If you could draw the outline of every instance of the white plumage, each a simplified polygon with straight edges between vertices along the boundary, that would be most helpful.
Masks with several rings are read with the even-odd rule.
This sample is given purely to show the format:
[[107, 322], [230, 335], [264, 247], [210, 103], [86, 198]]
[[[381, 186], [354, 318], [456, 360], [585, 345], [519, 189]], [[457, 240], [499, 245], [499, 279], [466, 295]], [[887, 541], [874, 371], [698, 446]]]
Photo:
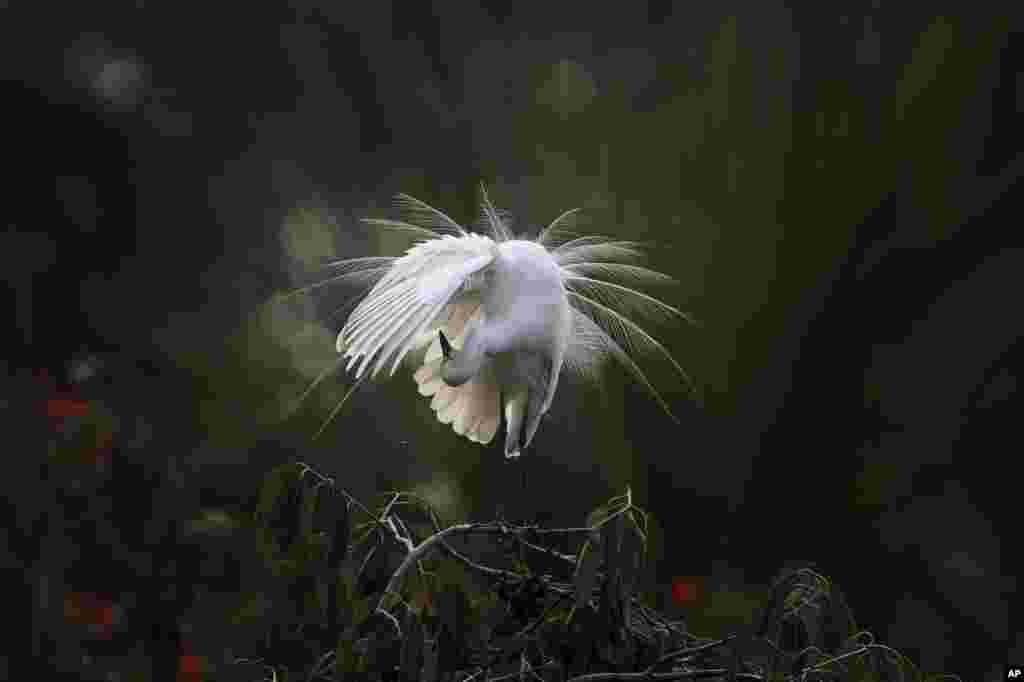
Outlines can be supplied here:
[[661, 344], [629, 317], [629, 313], [689, 320], [681, 311], [626, 285], [670, 280], [666, 275], [622, 261], [639, 257], [636, 243], [586, 236], [567, 235], [566, 227], [577, 218], [578, 208], [561, 214], [534, 241], [513, 238], [510, 229], [483, 191], [481, 225], [491, 236], [469, 232], [444, 213], [405, 194], [398, 197], [404, 220], [365, 219], [370, 224], [412, 233], [424, 239], [398, 258], [356, 258], [332, 264], [342, 272], [323, 284], [340, 281], [377, 282], [349, 316], [335, 344], [358, 380], [375, 375], [388, 364], [392, 376], [406, 356], [426, 349], [413, 376], [421, 394], [431, 398], [431, 406], [441, 423], [451, 423], [455, 432], [479, 443], [489, 443], [497, 432], [503, 412], [507, 425], [505, 456], [515, 456], [532, 441], [541, 420], [552, 404], [562, 367], [592, 378], [604, 357], [613, 356], [669, 410], [630, 354], [653, 351], [668, 359], [686, 382], [690, 380]]

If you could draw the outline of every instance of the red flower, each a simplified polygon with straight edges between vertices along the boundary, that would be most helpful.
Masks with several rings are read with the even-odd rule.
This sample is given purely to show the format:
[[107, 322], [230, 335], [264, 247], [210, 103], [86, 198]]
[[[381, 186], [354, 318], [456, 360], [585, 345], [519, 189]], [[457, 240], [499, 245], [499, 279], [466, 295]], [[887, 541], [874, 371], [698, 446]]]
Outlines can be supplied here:
[[45, 412], [47, 417], [54, 421], [61, 420], [70, 417], [83, 417], [89, 414], [89, 402], [66, 395], [61, 395], [55, 392], [45, 403]]
[[64, 602], [64, 616], [67, 623], [84, 627], [89, 631], [92, 636], [101, 639], [109, 638], [112, 634], [117, 616], [117, 606], [108, 598], [93, 592], [70, 592], [65, 595]]
[[184, 640], [180, 644], [178, 661], [177, 682], [200, 682], [202, 679], [202, 661], [201, 657], [190, 653]]
[[692, 607], [697, 605], [700, 601], [702, 597], [702, 580], [698, 577], [677, 577], [672, 580], [671, 593], [673, 602], [678, 605]]
[[75, 393], [73, 388], [63, 387], [58, 384], [46, 369], [38, 368], [33, 371], [33, 378], [45, 391], [47, 396], [43, 401], [41, 407], [44, 415], [54, 422], [58, 422], [68, 417], [83, 417], [87, 415], [89, 410], [89, 401], [81, 400]]

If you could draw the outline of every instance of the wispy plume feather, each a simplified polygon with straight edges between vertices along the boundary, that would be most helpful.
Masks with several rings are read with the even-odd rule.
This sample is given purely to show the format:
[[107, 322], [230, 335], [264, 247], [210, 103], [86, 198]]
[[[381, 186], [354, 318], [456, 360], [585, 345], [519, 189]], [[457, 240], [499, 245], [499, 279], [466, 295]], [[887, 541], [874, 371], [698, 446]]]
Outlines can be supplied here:
[[583, 207], [576, 207], [563, 212], [538, 234], [537, 242], [549, 249], [577, 237], [581, 236], [573, 230], [583, 215]]
[[508, 226], [490, 200], [485, 186], [481, 183], [480, 187], [481, 203], [481, 222], [487, 226], [495, 241], [500, 242], [508, 241], [512, 239], [511, 231]]
[[[400, 232], [418, 240], [403, 256], [354, 258], [327, 264], [327, 278], [293, 293], [309, 293], [322, 287], [350, 285], [370, 289], [349, 316], [336, 344], [349, 371], [355, 371], [356, 383], [388, 366], [393, 374], [407, 354], [426, 348], [425, 363], [415, 375], [422, 394], [433, 396], [432, 404], [442, 421], [456, 411], [473, 409], [459, 402], [462, 389], [444, 386], [439, 380], [440, 354], [436, 332], [446, 330], [460, 349], [467, 319], [477, 320], [487, 272], [502, 243], [514, 240], [509, 216], [493, 206], [485, 186], [480, 185], [480, 226], [489, 236], [470, 232], [442, 211], [403, 193], [395, 198], [402, 219], [365, 218], [362, 222], [373, 227]], [[649, 392], [668, 415], [675, 419], [665, 400], [640, 366], [642, 361], [651, 358], [667, 361], [681, 380], [692, 388], [692, 380], [666, 348], [643, 325], [649, 322], [664, 325], [697, 324], [690, 315], [641, 289], [675, 283], [673, 277], [635, 263], [643, 257], [641, 243], [575, 232], [586, 213], [579, 207], [562, 212], [535, 238], [558, 268], [571, 313], [572, 331], [561, 367], [585, 380], [599, 384], [602, 366], [612, 358]], [[459, 423], [477, 442], [489, 442], [496, 427], [488, 417], [487, 429], [476, 431], [485, 414], [474, 412], [474, 424]], [[319, 376], [307, 392], [321, 382], [326, 374]]]
[[396, 203], [405, 222], [421, 228], [428, 228], [439, 234], [449, 234], [457, 237], [466, 235], [466, 230], [448, 215], [438, 209], [431, 206], [422, 201], [404, 193], [396, 195]]

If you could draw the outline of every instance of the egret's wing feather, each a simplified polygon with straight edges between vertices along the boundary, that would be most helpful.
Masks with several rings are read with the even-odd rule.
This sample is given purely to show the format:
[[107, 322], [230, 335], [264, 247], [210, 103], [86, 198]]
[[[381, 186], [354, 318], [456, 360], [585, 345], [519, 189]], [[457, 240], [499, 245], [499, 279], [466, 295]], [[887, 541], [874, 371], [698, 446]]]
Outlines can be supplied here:
[[[489, 263], [489, 257], [470, 257], [468, 262], [459, 262], [468, 256], [460, 245], [446, 244], [449, 248], [426, 259], [430, 262], [409, 269], [410, 277], [403, 279], [400, 273], [384, 282], [382, 287], [371, 293], [350, 319], [347, 331], [343, 330], [347, 342], [355, 351], [350, 355], [363, 359], [358, 371], [362, 372], [376, 354], [377, 360], [374, 370], [375, 375], [393, 354], [397, 354], [392, 373], [404, 355], [413, 347], [423, 345], [422, 334], [457, 290], [466, 273]], [[422, 254], [411, 254], [416, 257]]]
[[421, 348], [433, 340], [438, 346], [438, 357], [440, 353], [440, 344], [437, 330], [443, 328], [450, 339], [458, 339], [459, 348], [467, 330], [467, 322], [476, 315], [480, 304], [479, 291], [473, 286], [471, 274], [465, 281], [461, 289], [451, 296], [439, 315], [434, 313], [432, 307], [425, 306], [420, 320], [415, 324], [408, 327], [408, 332], [400, 341], [396, 340], [395, 347], [401, 349], [396, 357], [391, 370], [392, 375], [398, 366], [409, 352]]
[[[425, 316], [429, 320], [425, 326], [416, 325], [415, 335], [405, 347], [395, 362], [395, 367], [408, 351], [422, 347], [432, 340], [437, 347], [437, 357], [440, 357], [440, 347], [437, 331], [443, 328], [448, 338], [457, 340], [457, 347], [461, 349], [461, 341], [464, 337], [468, 322], [475, 317], [480, 305], [480, 294], [483, 281], [481, 270], [487, 266], [481, 264], [479, 260], [492, 257], [488, 255], [471, 259], [464, 265], [460, 267], [464, 276], [461, 280], [462, 284], [453, 292], [447, 284], [441, 285], [444, 289], [438, 288], [438, 281], [420, 283], [418, 292], [424, 299], [446, 304], [439, 314]], [[458, 281], [458, 274], [452, 281]], [[426, 310], [434, 310], [428, 306]]]
[[348, 357], [350, 369], [357, 362], [356, 377], [362, 376], [372, 365], [374, 375], [393, 358], [392, 375], [405, 354], [414, 347], [424, 344], [423, 333], [443, 315], [447, 305], [455, 299], [473, 275], [489, 265], [494, 259], [494, 241], [482, 235], [467, 234], [460, 237], [445, 236], [421, 243], [409, 249], [405, 255], [395, 260], [389, 270], [352, 313], [338, 337], [337, 349]]
[[429, 306], [418, 305], [419, 301], [416, 290], [410, 290], [396, 302], [393, 308], [388, 311], [391, 315], [388, 319], [380, 319], [376, 328], [363, 326], [371, 331], [362, 337], [365, 346], [376, 348], [380, 351], [362, 356], [357, 374], [361, 374], [365, 367], [376, 358], [376, 363], [373, 369], [374, 376], [378, 373], [383, 363], [387, 361], [396, 341], [405, 337], [408, 330], [416, 331], [416, 324], [424, 314], [430, 315]]
[[433, 305], [450, 300], [456, 290], [463, 286], [467, 278], [490, 264], [494, 257], [491, 251], [483, 254], [471, 257], [461, 262], [453, 263], [451, 267], [445, 269], [424, 274], [417, 282], [417, 295], [420, 302], [425, 305]]

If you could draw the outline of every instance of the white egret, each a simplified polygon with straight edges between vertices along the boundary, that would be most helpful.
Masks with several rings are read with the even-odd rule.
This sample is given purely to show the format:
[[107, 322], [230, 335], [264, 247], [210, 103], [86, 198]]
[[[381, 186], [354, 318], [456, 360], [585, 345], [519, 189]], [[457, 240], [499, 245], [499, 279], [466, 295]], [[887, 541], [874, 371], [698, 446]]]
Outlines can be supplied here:
[[[689, 321], [687, 314], [627, 284], [672, 281], [667, 275], [629, 262], [640, 256], [637, 243], [573, 234], [567, 229], [577, 219], [580, 208], [559, 214], [534, 240], [514, 238], [505, 215], [494, 209], [483, 186], [480, 228], [490, 235], [470, 232], [444, 213], [406, 194], [397, 195], [403, 220], [363, 219], [368, 224], [407, 232], [423, 238], [402, 256], [357, 258], [331, 264], [342, 272], [320, 284], [342, 281], [374, 285], [352, 311], [337, 338], [336, 346], [358, 383], [389, 365], [392, 376], [406, 356], [418, 358], [414, 379], [442, 423], [451, 423], [455, 432], [483, 445], [493, 441], [504, 411], [506, 426], [505, 455], [514, 458], [532, 441], [543, 416], [549, 410], [563, 369], [594, 379], [602, 361], [614, 356], [658, 401], [671, 417], [668, 407], [632, 357], [650, 351], [664, 356], [688, 384], [687, 374], [658, 341], [633, 320], [629, 314]], [[425, 354], [408, 355], [426, 348]]]

